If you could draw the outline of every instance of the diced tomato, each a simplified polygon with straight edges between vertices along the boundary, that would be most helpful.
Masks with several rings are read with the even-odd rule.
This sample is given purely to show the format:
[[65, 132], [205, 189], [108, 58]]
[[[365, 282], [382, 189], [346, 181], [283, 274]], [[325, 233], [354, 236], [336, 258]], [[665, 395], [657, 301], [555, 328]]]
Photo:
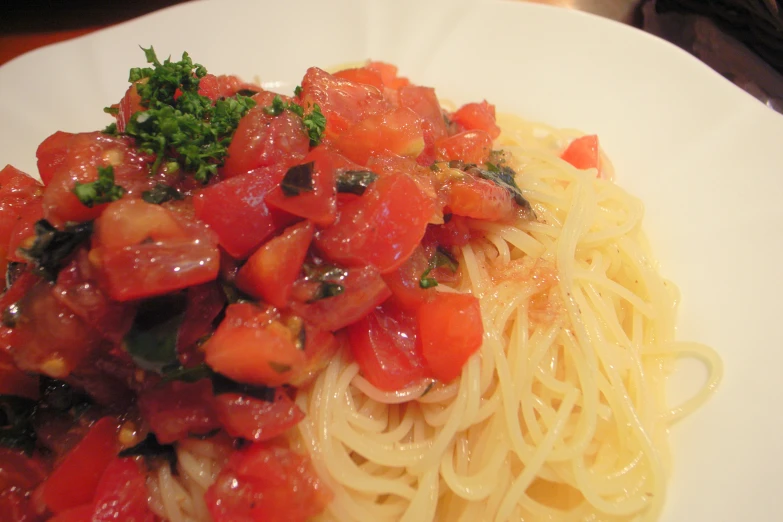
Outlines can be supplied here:
[[447, 135], [447, 129], [440, 104], [433, 88], [410, 85], [400, 88], [400, 102], [401, 106], [410, 108], [422, 119], [428, 124], [433, 140], [436, 141]]
[[480, 103], [468, 103], [459, 108], [451, 117], [452, 121], [458, 125], [462, 130], [481, 130], [487, 132], [492, 140], [496, 139], [500, 134], [500, 128], [496, 125], [495, 106], [485, 101]]
[[16, 223], [11, 232], [8, 244], [8, 251], [7, 258], [9, 261], [22, 262], [28, 262], [19, 252], [19, 248], [29, 248], [32, 244], [35, 238], [35, 223], [43, 218], [43, 208], [41, 198], [35, 198], [26, 204], [19, 212]]
[[277, 388], [273, 402], [268, 402], [252, 397], [232, 393], [222, 394], [215, 398], [216, 408], [219, 418], [227, 433], [233, 437], [241, 437], [247, 440], [258, 442], [269, 440], [281, 435], [304, 419], [304, 414], [282, 389]]
[[490, 221], [505, 221], [512, 220], [517, 214], [518, 207], [515, 203], [509, 191], [493, 182], [467, 174], [465, 179], [452, 182], [448, 185], [447, 194], [447, 206], [454, 215]]
[[354, 360], [358, 363], [363, 376], [372, 384], [381, 390], [390, 391], [397, 391], [420, 382], [427, 377], [429, 373], [418, 339], [418, 329], [415, 316], [404, 312], [397, 307], [385, 305], [348, 327], [348, 336]]
[[95, 181], [98, 176], [97, 167], [113, 166], [115, 183], [127, 190], [129, 196], [140, 196], [141, 192], [151, 189], [157, 181], [149, 176], [149, 158], [136, 149], [134, 139], [127, 137], [116, 137], [97, 132], [92, 132], [62, 136], [44, 141], [38, 149], [39, 165], [43, 179], [48, 179], [43, 198], [44, 217], [57, 226], [70, 221], [82, 222], [95, 219], [102, 213], [106, 205], [101, 203], [90, 208], [82, 204], [73, 192], [75, 182], [86, 183]]
[[374, 265], [382, 273], [388, 273], [400, 266], [412, 253], [423, 237], [428, 221], [433, 214], [433, 204], [431, 199], [425, 195], [414, 180], [402, 173], [379, 177], [362, 196], [344, 204], [338, 211], [338, 217], [334, 225], [316, 234], [316, 245], [329, 259], [338, 263], [355, 266]]
[[101, 479], [101, 475], [114, 458], [118, 449], [117, 436], [118, 425], [115, 418], [105, 417], [95, 423], [80, 442], [69, 452], [44, 482], [42, 492], [43, 499], [48, 508], [55, 513], [91, 502]]
[[425, 122], [412, 110], [406, 107], [402, 107], [389, 112], [368, 117], [356, 125], [351, 127], [341, 134], [335, 143], [335, 147], [348, 158], [364, 166], [371, 157], [390, 153], [402, 156], [417, 157], [424, 149], [424, 129]]
[[105, 338], [119, 343], [132, 324], [135, 308], [133, 304], [114, 301], [109, 299], [108, 295], [100, 288], [86, 249], [80, 249], [69, 263], [59, 272], [54, 292], [54, 296], [87, 324], [93, 328]]
[[187, 289], [188, 298], [185, 313], [177, 339], [177, 347], [183, 364], [190, 362], [188, 358], [193, 356], [194, 346], [200, 339], [211, 333], [213, 322], [225, 306], [226, 297], [219, 284], [215, 282], [211, 282], [201, 285], [193, 286]]
[[42, 187], [41, 183], [29, 175], [18, 169], [10, 165], [6, 165], [0, 172], [0, 199], [12, 197], [24, 199], [28, 199], [40, 193]]
[[[366, 266], [359, 268], [351, 268], [346, 271], [347, 275], [338, 282], [343, 286], [344, 291], [338, 295], [313, 301], [302, 301], [296, 300], [291, 303], [292, 311], [319, 328], [328, 331], [336, 331], [358, 320], [366, 315], [388, 298], [392, 294], [376, 269], [371, 266]], [[307, 281], [299, 280], [295, 285], [294, 293], [296, 293], [296, 285], [307, 285]]]
[[254, 443], [232, 455], [215, 482], [206, 492], [205, 497], [209, 512], [215, 522], [305, 522], [322, 511], [331, 499], [331, 494], [320, 480], [306, 457], [298, 454], [287, 448], [267, 443]]
[[31, 522], [39, 520], [31, 497], [34, 489], [46, 476], [46, 469], [38, 459], [26, 457], [21, 452], [6, 448], [0, 448], [0, 513], [4, 521], [13, 522]]
[[212, 386], [208, 379], [203, 379], [192, 383], [177, 381], [170, 382], [145, 390], [139, 395], [138, 404], [142, 416], [147, 422], [160, 443], [167, 444], [183, 439], [191, 435], [201, 435], [211, 432], [221, 426], [214, 408]]
[[293, 285], [299, 274], [314, 234], [314, 227], [309, 221], [305, 221], [288, 228], [280, 235], [267, 242], [251, 256], [237, 274], [236, 285], [242, 291], [256, 298], [261, 298], [279, 308], [284, 308], [288, 303]]
[[208, 225], [218, 235], [220, 244], [230, 255], [239, 258], [245, 257], [276, 231], [281, 230], [295, 221], [295, 217], [285, 212], [267, 206], [265, 199], [268, 193], [280, 183], [285, 172], [282, 170], [262, 175], [251, 173], [225, 180], [201, 191], [193, 198], [196, 217]]
[[216, 371], [239, 382], [270, 386], [278, 386], [286, 383], [305, 365], [305, 357], [301, 350], [297, 348], [293, 330], [278, 320], [271, 318], [268, 312], [249, 304], [233, 304], [228, 307], [225, 318], [212, 336], [203, 346], [206, 363]]
[[459, 376], [465, 363], [481, 347], [483, 336], [483, 327], [478, 299], [471, 295], [439, 292], [436, 298], [421, 305], [417, 314], [423, 356], [434, 377], [443, 382], [449, 382]]
[[435, 143], [435, 151], [437, 159], [441, 161], [461, 160], [466, 163], [482, 164], [487, 160], [492, 149], [492, 140], [489, 134], [482, 130], [472, 130], [463, 132], [441, 139]]
[[401, 307], [406, 310], [417, 310], [422, 303], [432, 297], [433, 290], [422, 288], [420, 284], [421, 277], [428, 268], [430, 254], [420, 245], [407, 260], [395, 271], [385, 274], [383, 278], [393, 294], [393, 300]]
[[[274, 93], [264, 92], [253, 97], [258, 104], [241, 119], [228, 148], [228, 157], [221, 172], [226, 178], [242, 175], [260, 167], [283, 166], [293, 164], [304, 158], [309, 150], [310, 141], [306, 133], [300, 117], [287, 110], [277, 116], [268, 114], [265, 109], [276, 95]], [[287, 97], [281, 96], [285, 102], [292, 101]]]
[[30, 215], [35, 214], [36, 210], [28, 210], [28, 207], [35, 205], [40, 208], [40, 199], [44, 189], [36, 180], [14, 167], [8, 165], [0, 171], [0, 252], [3, 258], [15, 252], [7, 249], [16, 229], [20, 226], [20, 214], [24, 214], [26, 222]]
[[96, 221], [97, 247], [90, 252], [90, 260], [95, 264], [102, 284], [112, 299], [123, 301], [153, 296], [214, 280], [219, 270], [219, 253], [213, 233], [197, 222], [188, 222], [175, 216], [165, 208], [138, 200], [121, 200], [110, 204], [107, 208], [107, 214]]
[[282, 210], [294, 215], [308, 219], [322, 228], [330, 225], [335, 221], [336, 209], [335, 167], [333, 157], [337, 155], [321, 147], [317, 147], [301, 161], [301, 165], [307, 165], [312, 163], [312, 190], [304, 190], [296, 194], [287, 193], [279, 186], [274, 188], [266, 197], [266, 202], [271, 206]]
[[469, 243], [472, 234], [467, 222], [466, 218], [456, 215], [452, 215], [447, 222], [441, 225], [429, 225], [425, 237], [425, 242], [428, 240], [437, 244], [448, 248], [453, 247], [460, 247]]
[[94, 510], [94, 507], [92, 503], [88, 503], [59, 512], [49, 519], [49, 522], [92, 522], [92, 518]]
[[57, 298], [54, 288], [41, 280], [30, 289], [18, 303], [19, 313], [15, 326], [10, 332], [8, 340], [11, 354], [16, 365], [22, 370], [44, 374], [59, 379], [67, 377], [74, 368], [97, 348], [101, 340], [101, 336], [87, 325], [83, 320]]
[[354, 82], [336, 77], [318, 68], [313, 67], [308, 69], [302, 81], [302, 102], [306, 111], [317, 103], [326, 118], [326, 128], [324, 134], [324, 141], [330, 142], [347, 129], [370, 116], [386, 112], [388, 105], [379, 89], [373, 86]]
[[560, 157], [578, 169], [589, 169], [594, 168], [599, 169], [598, 175], [600, 176], [600, 156], [599, 141], [597, 135], [586, 135], [572, 141]]
[[148, 494], [145, 475], [137, 462], [130, 458], [114, 458], [106, 468], [98, 485], [93, 502], [93, 509], [90, 520], [92, 522], [108, 522], [120, 520], [124, 522], [155, 522], [157, 518], [150, 509], [148, 503]]
[[198, 93], [209, 98], [214, 102], [223, 97], [229, 97], [234, 95], [243, 90], [249, 90], [257, 92], [261, 92], [262, 88], [254, 84], [245, 82], [236, 76], [230, 75], [219, 75], [207, 74], [200, 79]]
[[0, 295], [0, 310], [5, 310], [10, 306], [20, 301], [27, 293], [40, 279], [29, 270], [25, 270], [16, 278], [10, 288]]
[[355, 68], [346, 69], [336, 72], [333, 76], [337, 78], [347, 80], [355, 83], [373, 86], [379, 90], [383, 90], [384, 84], [380, 74], [365, 67]]
[[398, 76], [398, 68], [392, 64], [378, 61], [369, 61], [365, 67], [367, 69], [375, 72], [380, 75], [385, 86], [392, 89], [397, 90], [409, 84], [410, 83], [407, 78]]
[[316, 327], [309, 323], [305, 322], [304, 326], [305, 330], [305, 344], [304, 351], [306, 359], [305, 364], [298, 374], [292, 378], [290, 384], [297, 387], [303, 386], [309, 382], [319, 374], [329, 363], [339, 350], [340, 346], [337, 336], [330, 332]]
[[[115, 117], [116, 118], [117, 130], [121, 133], [125, 131], [132, 115], [145, 109], [141, 104], [141, 96], [138, 94], [136, 82], [130, 86], [117, 106], [118, 112]], [[146, 79], [141, 81], [146, 82]]]

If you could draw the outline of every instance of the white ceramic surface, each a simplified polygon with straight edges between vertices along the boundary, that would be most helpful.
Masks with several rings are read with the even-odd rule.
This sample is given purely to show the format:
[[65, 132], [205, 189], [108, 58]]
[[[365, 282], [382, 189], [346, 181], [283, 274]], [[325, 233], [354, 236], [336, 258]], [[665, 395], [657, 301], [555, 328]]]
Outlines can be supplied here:
[[[81, 131], [102, 128], [109, 120], [100, 109], [119, 100], [126, 88], [127, 70], [144, 62], [138, 45], [154, 44], [159, 56], [187, 51], [213, 73], [235, 73], [289, 93], [309, 65], [328, 66], [371, 58], [394, 62], [415, 82], [435, 86], [439, 95], [460, 103], [487, 98], [502, 111], [598, 133], [617, 170], [618, 182], [643, 199], [647, 208], [646, 226], [664, 271], [683, 291], [679, 337], [711, 343], [721, 353], [726, 367], [725, 381], [711, 403], [673, 429], [675, 464], [664, 522], [783, 521], [783, 386], [780, 382], [783, 369], [783, 271], [781, 267], [783, 220], [783, 119], [683, 51], [633, 28], [581, 13], [519, 2], [468, 0], [310, 0], [248, 1], [199, 1], [175, 7], [81, 38], [29, 53], [0, 67], [0, 164], [11, 163], [34, 174], [36, 145], [55, 130]], [[691, 386], [700, 374], [688, 366], [675, 379], [679, 393]]]

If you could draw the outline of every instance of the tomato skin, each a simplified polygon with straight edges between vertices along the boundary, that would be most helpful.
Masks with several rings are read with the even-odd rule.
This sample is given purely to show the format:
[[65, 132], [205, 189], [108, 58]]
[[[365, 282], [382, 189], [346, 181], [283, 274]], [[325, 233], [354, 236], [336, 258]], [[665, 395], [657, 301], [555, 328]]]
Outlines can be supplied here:
[[232, 256], [238, 258], [245, 258], [266, 239], [275, 232], [295, 222], [296, 218], [285, 212], [267, 206], [265, 199], [268, 193], [280, 183], [285, 171], [279, 170], [274, 172], [262, 174], [251, 173], [225, 180], [201, 191], [194, 198], [195, 216], [207, 225], [218, 235], [220, 245]]
[[349, 342], [354, 359], [359, 365], [362, 375], [374, 386], [385, 391], [399, 391], [428, 377], [429, 373], [418, 340], [418, 329], [415, 316], [404, 312], [397, 307], [384, 305], [347, 328]]
[[301, 350], [297, 349], [293, 331], [267, 312], [253, 305], [242, 303], [230, 305], [227, 309], [226, 316], [213, 335], [203, 346], [206, 363], [216, 371], [239, 382], [270, 386], [278, 386], [286, 383], [304, 366], [305, 357]]
[[44, 185], [49, 185], [56, 172], [60, 170], [66, 165], [68, 154], [68, 147], [72, 140], [74, 134], [61, 131], [58, 131], [45, 139], [38, 147], [36, 153], [38, 170]]
[[435, 143], [435, 153], [438, 160], [443, 161], [461, 160], [466, 163], [480, 164], [485, 162], [489, 157], [492, 147], [492, 140], [489, 134], [482, 130], [471, 130], [459, 133], [440, 140]]
[[452, 116], [451, 120], [464, 130], [481, 130], [487, 132], [492, 140], [497, 139], [501, 132], [496, 123], [495, 107], [484, 100], [480, 103], [468, 103], [459, 108]]
[[105, 470], [96, 491], [93, 503], [92, 522], [108, 522], [118, 520], [126, 522], [155, 522], [156, 518], [148, 507], [146, 479], [139, 465], [134, 459], [117, 457], [111, 462]]
[[371, 157], [386, 154], [392, 154], [416, 158], [425, 148], [424, 131], [425, 122], [412, 110], [406, 107], [401, 107], [392, 111], [381, 114], [370, 116], [345, 131], [336, 139], [335, 144], [336, 149], [349, 159], [365, 166]]
[[389, 107], [379, 89], [370, 85], [362, 84], [336, 77], [318, 68], [314, 67], [307, 70], [301, 83], [302, 91], [301, 96], [303, 107], [307, 107], [318, 104], [326, 118], [326, 126], [324, 134], [324, 141], [330, 143], [345, 130], [370, 116], [385, 112]]
[[147, 422], [160, 443], [167, 444], [181, 440], [192, 434], [197, 435], [208, 433], [221, 426], [213, 406], [213, 392], [211, 384], [206, 378], [196, 382], [190, 383], [178, 381], [169, 382], [141, 392], [138, 400], [138, 404], [141, 415]]
[[600, 154], [599, 141], [597, 135], [587, 135], [573, 140], [560, 157], [578, 169], [584, 170], [594, 168], [598, 169], [598, 175], [601, 176], [600, 161]]
[[266, 443], [255, 443], [233, 454], [213, 485], [206, 491], [205, 498], [209, 512], [215, 522], [305, 522], [322, 511], [331, 499], [331, 494], [317, 476], [308, 459], [287, 448]]
[[287, 228], [281, 235], [270, 240], [250, 256], [245, 265], [239, 270], [235, 284], [242, 291], [252, 296], [266, 301], [279, 308], [284, 308], [288, 303], [293, 285], [299, 274], [314, 234], [314, 227], [308, 220]]
[[93, 237], [93, 245], [111, 249], [120, 248], [139, 244], [151, 240], [155, 242], [173, 239], [183, 239], [187, 237], [184, 229], [177, 221], [171, 212], [161, 206], [149, 203], [139, 199], [123, 199], [107, 205], [101, 217], [95, 221]]
[[427, 124], [433, 140], [436, 141], [448, 135], [447, 128], [439, 102], [433, 88], [419, 86], [409, 85], [400, 88], [400, 102], [401, 106], [409, 108], [415, 112]]
[[266, 202], [271, 206], [297, 216], [308, 219], [320, 227], [327, 227], [334, 222], [336, 214], [336, 199], [334, 154], [323, 147], [317, 147], [302, 160], [302, 165], [312, 162], [313, 166], [312, 174], [313, 190], [303, 191], [296, 195], [287, 195], [280, 186], [275, 187], [266, 197]]
[[[390, 296], [391, 292], [376, 269], [370, 265], [365, 267], [347, 269], [347, 276], [340, 281], [344, 288], [344, 292], [336, 296], [318, 300], [313, 302], [293, 301], [290, 306], [292, 311], [318, 328], [328, 331], [336, 331], [362, 318], [383, 302]], [[301, 280], [296, 283], [294, 293], [297, 285], [305, 282]]]
[[421, 305], [417, 315], [423, 356], [434, 377], [443, 382], [449, 382], [459, 376], [465, 363], [481, 347], [483, 336], [483, 327], [478, 299], [471, 295], [439, 292], [436, 298]]
[[426, 230], [427, 223], [433, 213], [433, 201], [419, 187], [415, 181], [405, 174], [394, 174], [378, 178], [365, 192], [362, 196], [344, 204], [338, 211], [338, 216], [334, 225], [317, 233], [315, 243], [318, 248], [329, 260], [349, 266], [373, 265], [382, 273], [391, 272], [401, 265], [412, 253], [420, 242]]
[[380, 74], [365, 67], [345, 69], [332, 74], [336, 78], [350, 81], [354, 83], [362, 84], [372, 86], [380, 90], [384, 89], [384, 84]]
[[[39, 166], [42, 158], [50, 158], [49, 164], [43, 167], [51, 170], [47, 174], [48, 180], [43, 196], [44, 217], [57, 226], [70, 221], [82, 222], [96, 219], [103, 211], [107, 204], [99, 204], [90, 208], [82, 204], [72, 191], [76, 182], [85, 183], [94, 181], [98, 178], [97, 167], [113, 166], [116, 183], [126, 189], [129, 196], [139, 195], [145, 190], [151, 189], [155, 183], [155, 179], [149, 176], [149, 157], [136, 150], [134, 139], [125, 136], [116, 137], [97, 132], [70, 135], [70, 139], [62, 135], [56, 140], [46, 140], [39, 148]], [[59, 146], [61, 150], [41, 150], [48, 142], [50, 146]]]
[[[221, 171], [224, 177], [228, 178], [245, 174], [260, 167], [283, 166], [293, 164], [305, 157], [309, 150], [310, 143], [300, 117], [287, 110], [277, 116], [266, 114], [265, 109], [276, 95], [269, 92], [264, 92], [252, 97], [258, 103], [241, 119], [228, 148], [228, 157]], [[291, 99], [285, 96], [280, 97], [288, 103]]]
[[411, 82], [406, 78], [398, 76], [398, 68], [394, 65], [389, 63], [377, 61], [369, 61], [365, 67], [367, 69], [375, 72], [379, 74], [385, 86], [397, 91]]
[[118, 450], [117, 437], [118, 426], [115, 418], [105, 417], [95, 423], [80, 442], [69, 452], [44, 482], [42, 491], [43, 499], [48, 508], [55, 513], [91, 502], [101, 479], [101, 475], [114, 458]]
[[218, 417], [227, 433], [233, 437], [241, 437], [247, 440], [258, 442], [270, 440], [284, 433], [304, 419], [304, 414], [282, 389], [277, 388], [273, 403], [247, 396], [232, 393], [222, 394], [215, 398], [215, 405]]
[[510, 221], [516, 216], [518, 208], [509, 192], [504, 188], [488, 180], [482, 179], [468, 174], [465, 180], [449, 183], [447, 190], [447, 206], [454, 215], [490, 221]]

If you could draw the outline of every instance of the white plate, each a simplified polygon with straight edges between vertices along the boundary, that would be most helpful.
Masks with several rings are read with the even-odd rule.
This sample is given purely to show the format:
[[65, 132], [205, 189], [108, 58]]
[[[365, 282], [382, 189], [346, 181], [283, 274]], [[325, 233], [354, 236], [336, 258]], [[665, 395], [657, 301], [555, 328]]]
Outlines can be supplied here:
[[783, 519], [783, 327], [783, 271], [781, 267], [783, 228], [783, 119], [686, 53], [638, 30], [592, 16], [538, 5], [496, 1], [338, 0], [273, 2], [231, 1], [198, 2], [171, 8], [113, 28], [28, 54], [0, 67], [0, 163], [11, 163], [34, 174], [36, 145], [55, 130], [81, 131], [102, 128], [108, 121], [101, 108], [118, 100], [125, 90], [128, 68], [142, 64], [143, 56], [137, 45], [154, 45], [159, 56], [186, 51], [215, 73], [233, 73], [290, 91], [309, 65], [328, 66], [371, 58], [394, 62], [415, 82], [435, 86], [440, 96], [459, 102], [488, 98], [502, 111], [598, 133], [617, 168], [619, 183], [646, 201], [646, 226], [665, 274], [680, 285], [683, 295], [679, 336], [712, 344], [722, 355], [726, 368], [725, 382], [709, 405], [673, 429], [675, 464], [664, 521], [767, 521]]

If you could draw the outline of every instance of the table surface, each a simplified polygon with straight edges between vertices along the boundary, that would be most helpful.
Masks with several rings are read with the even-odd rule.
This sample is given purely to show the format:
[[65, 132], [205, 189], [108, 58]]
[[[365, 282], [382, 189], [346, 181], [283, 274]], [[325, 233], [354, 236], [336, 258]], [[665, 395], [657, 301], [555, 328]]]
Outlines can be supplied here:
[[[68, 2], [58, 2], [54, 0], [11, 0], [2, 10], [6, 11], [0, 17], [0, 65], [24, 53], [37, 48], [72, 38], [140, 16], [165, 7], [183, 2], [185, 0], [138, 0], [134, 2], [108, 2], [104, 0], [72, 0]], [[589, 12], [627, 23], [636, 23], [638, 16], [636, 10], [637, 0], [523, 0]]]

